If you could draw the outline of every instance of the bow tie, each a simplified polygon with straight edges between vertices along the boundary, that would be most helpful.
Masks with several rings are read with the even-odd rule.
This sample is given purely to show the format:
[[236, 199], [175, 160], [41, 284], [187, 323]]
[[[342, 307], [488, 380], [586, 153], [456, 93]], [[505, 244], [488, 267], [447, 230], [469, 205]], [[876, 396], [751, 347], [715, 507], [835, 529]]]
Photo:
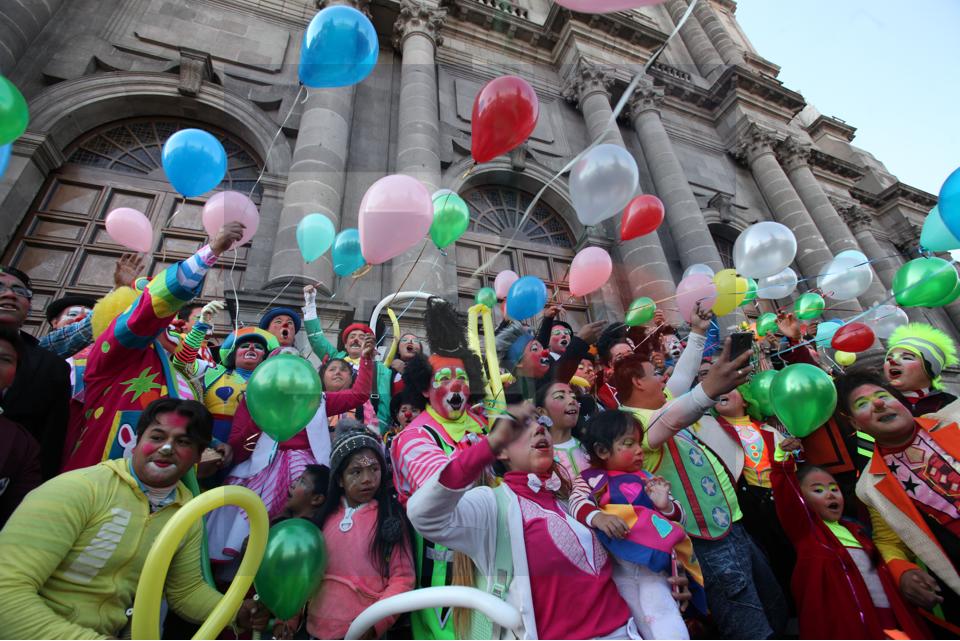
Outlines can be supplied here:
[[560, 480], [556, 473], [552, 473], [545, 483], [541, 480], [539, 476], [533, 473], [529, 473], [527, 477], [527, 485], [533, 492], [538, 493], [544, 486], [551, 492], [559, 491], [561, 484]]

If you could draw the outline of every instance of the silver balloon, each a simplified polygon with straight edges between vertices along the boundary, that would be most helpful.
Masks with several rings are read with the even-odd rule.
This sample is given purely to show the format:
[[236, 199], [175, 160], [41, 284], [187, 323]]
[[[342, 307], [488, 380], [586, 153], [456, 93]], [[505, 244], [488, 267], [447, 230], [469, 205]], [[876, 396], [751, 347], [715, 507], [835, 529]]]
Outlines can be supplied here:
[[757, 283], [758, 286], [757, 293], [758, 298], [769, 299], [780, 299], [789, 296], [796, 288], [798, 282], [798, 278], [795, 272], [789, 266], [780, 272], [774, 275], [759, 279]]
[[682, 281], [692, 274], [703, 274], [713, 278], [715, 274], [714, 270], [707, 265], [698, 263], [690, 265], [683, 273], [681, 280]]
[[896, 328], [909, 322], [907, 314], [902, 309], [893, 305], [885, 304], [873, 307], [868, 314], [863, 317], [863, 321], [872, 327], [876, 336], [884, 340], [888, 339]]
[[826, 297], [836, 300], [841, 301], [854, 299], [866, 292], [872, 282], [873, 275], [869, 265], [858, 256], [844, 252], [823, 268], [817, 282], [818, 287]]
[[858, 263], [868, 263], [869, 260], [864, 253], [858, 250], [845, 250], [837, 254], [835, 258], [852, 257], [858, 258]]
[[569, 180], [570, 195], [579, 220], [586, 226], [594, 225], [621, 212], [636, 194], [639, 178], [636, 162], [630, 153], [621, 146], [610, 144], [601, 144], [591, 150], [573, 166]]
[[733, 250], [733, 259], [738, 275], [758, 279], [776, 275], [793, 262], [797, 249], [796, 239], [792, 231], [782, 224], [770, 221], [763, 221], [750, 226], [737, 237]]

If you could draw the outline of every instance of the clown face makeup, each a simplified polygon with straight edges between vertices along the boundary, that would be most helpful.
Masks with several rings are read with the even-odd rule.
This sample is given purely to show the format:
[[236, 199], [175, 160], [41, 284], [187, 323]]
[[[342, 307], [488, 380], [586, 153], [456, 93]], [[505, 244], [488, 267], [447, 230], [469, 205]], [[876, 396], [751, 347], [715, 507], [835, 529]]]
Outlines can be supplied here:
[[836, 522], [842, 517], [844, 506], [844, 498], [834, 477], [826, 471], [818, 469], [809, 472], [803, 479], [800, 485], [801, 493], [812, 511], [825, 521]]
[[552, 328], [549, 343], [549, 351], [562, 355], [565, 352], [571, 341], [572, 333], [568, 328], [561, 326], [556, 326]]
[[88, 307], [78, 305], [69, 307], [63, 310], [53, 321], [51, 325], [54, 329], [58, 329], [82, 320], [86, 316], [92, 312]]
[[296, 333], [294, 319], [287, 315], [279, 315], [272, 319], [267, 328], [267, 331], [275, 336], [278, 340], [281, 346], [288, 346], [293, 345], [294, 339]]
[[662, 337], [661, 341], [665, 355], [668, 360], [676, 361], [680, 356], [682, 354], [683, 348], [681, 341], [676, 335], [670, 334]]
[[422, 353], [422, 345], [419, 339], [413, 334], [408, 333], [401, 336], [398, 343], [398, 356], [401, 360], [406, 361], [410, 360], [417, 354]]
[[580, 411], [580, 404], [570, 385], [563, 383], [553, 383], [545, 394], [543, 410], [550, 419], [553, 426], [563, 429], [572, 429], [578, 422]]
[[596, 384], [596, 369], [592, 360], [588, 359], [582, 359], [579, 364], [577, 370], [577, 375], [585, 380], [590, 384], [591, 388]]
[[355, 359], [359, 358], [362, 352], [364, 339], [366, 333], [362, 330], [352, 330], [347, 336], [345, 343], [345, 350], [350, 357]]
[[537, 340], [532, 340], [526, 346], [521, 359], [517, 366], [517, 372], [522, 376], [533, 378], [539, 378], [545, 375], [549, 369], [551, 358], [548, 353]]
[[161, 488], [169, 487], [179, 481], [200, 458], [200, 449], [196, 442], [188, 435], [187, 428], [188, 419], [174, 412], [157, 414], [155, 422], [147, 427], [137, 442], [132, 453], [132, 464], [137, 477], [147, 487]]
[[896, 446], [912, 438], [915, 426], [914, 418], [907, 408], [889, 392], [875, 385], [865, 384], [853, 390], [849, 397], [849, 403], [851, 418], [858, 429], [874, 437], [879, 445]]
[[352, 507], [356, 507], [372, 500], [380, 487], [382, 471], [378, 458], [371, 449], [361, 449], [351, 456], [341, 476], [340, 483], [343, 488], [347, 503]]
[[420, 414], [421, 410], [413, 405], [406, 403], [400, 405], [400, 407], [395, 418], [398, 424], [401, 429], [405, 428], [415, 418]]
[[236, 348], [235, 363], [237, 368], [241, 369], [250, 370], [254, 369], [257, 365], [263, 361], [266, 355], [266, 350], [262, 344], [256, 340], [248, 340], [240, 343]]
[[884, 373], [889, 383], [900, 391], [907, 392], [924, 390], [930, 387], [931, 379], [927, 374], [922, 359], [912, 352], [901, 348], [895, 348], [890, 351], [884, 362]]
[[737, 418], [745, 416], [746, 412], [743, 398], [739, 391], [734, 390], [719, 397], [715, 406], [717, 413], [724, 417]]
[[433, 410], [443, 417], [450, 420], [458, 420], [466, 410], [470, 389], [470, 383], [463, 361], [459, 359], [443, 357], [430, 359], [433, 366], [433, 377], [427, 397]]

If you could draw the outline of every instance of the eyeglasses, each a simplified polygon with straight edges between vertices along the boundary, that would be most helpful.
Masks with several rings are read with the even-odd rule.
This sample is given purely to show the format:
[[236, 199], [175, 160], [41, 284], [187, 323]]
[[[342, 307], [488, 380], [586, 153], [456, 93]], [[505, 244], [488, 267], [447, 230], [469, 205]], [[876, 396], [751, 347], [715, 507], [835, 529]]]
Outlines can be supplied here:
[[0, 295], [5, 294], [8, 290], [19, 296], [28, 300], [31, 300], [33, 296], [32, 290], [19, 285], [10, 286], [4, 283], [0, 282]]

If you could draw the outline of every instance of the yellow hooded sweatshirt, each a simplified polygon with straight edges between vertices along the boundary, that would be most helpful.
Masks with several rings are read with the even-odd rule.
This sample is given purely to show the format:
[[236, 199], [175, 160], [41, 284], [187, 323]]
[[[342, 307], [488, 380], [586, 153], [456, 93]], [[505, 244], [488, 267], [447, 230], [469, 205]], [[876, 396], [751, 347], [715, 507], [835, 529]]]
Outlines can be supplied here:
[[[0, 533], [0, 636], [7, 638], [94, 639], [119, 636], [128, 623], [127, 609], [132, 608], [141, 570], [154, 540], [170, 518], [192, 495], [182, 483], [177, 484], [175, 500], [151, 514], [147, 498], [124, 460], [112, 460], [57, 476], [27, 495]], [[200, 570], [202, 530], [197, 522], [175, 553], [166, 581], [165, 596], [173, 610], [191, 622], [203, 622], [222, 596], [203, 581]]]

